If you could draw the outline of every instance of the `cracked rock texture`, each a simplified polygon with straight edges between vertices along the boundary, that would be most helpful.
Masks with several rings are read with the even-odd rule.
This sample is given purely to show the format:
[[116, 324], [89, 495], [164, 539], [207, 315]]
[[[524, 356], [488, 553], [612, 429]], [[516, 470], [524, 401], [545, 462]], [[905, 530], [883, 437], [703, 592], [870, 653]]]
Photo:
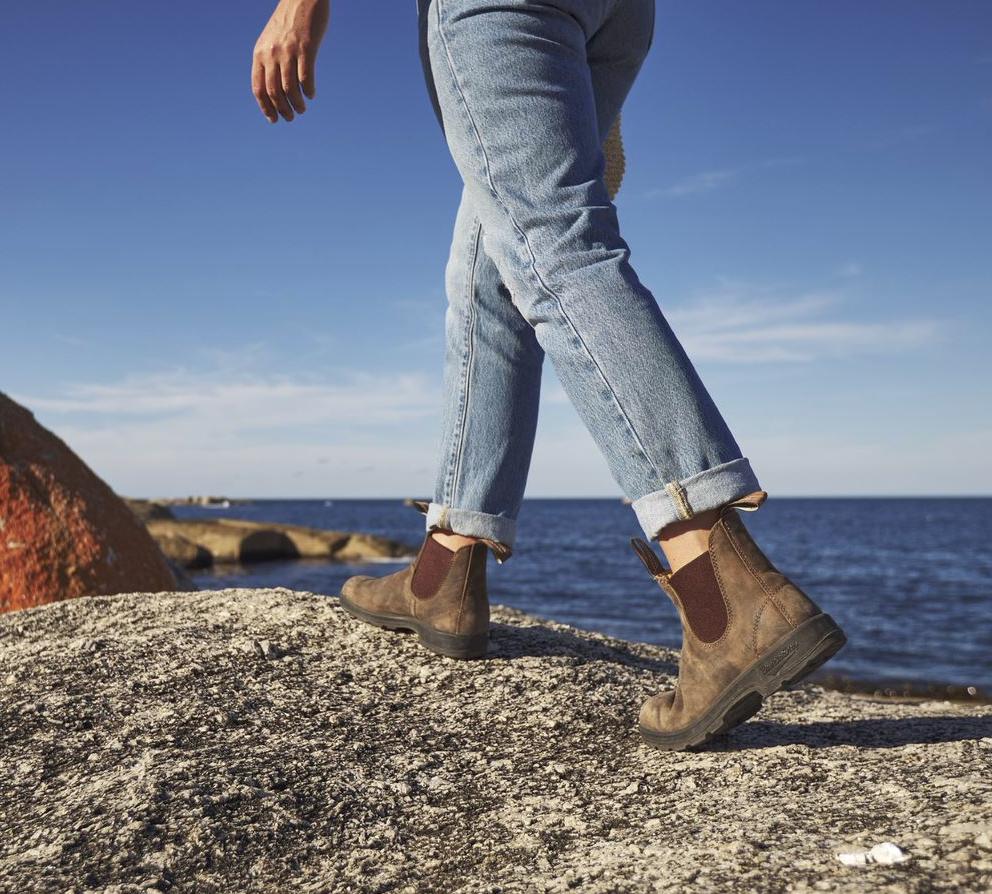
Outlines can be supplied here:
[[[988, 891], [992, 885], [992, 707], [883, 702], [810, 688], [777, 694], [756, 718], [706, 752], [672, 754], [641, 745], [634, 726], [640, 701], [672, 682], [677, 655], [669, 650], [610, 639], [501, 609], [495, 611], [490, 658], [466, 664], [421, 651], [414, 638], [358, 625], [332, 599], [278, 589], [88, 597], [0, 616], [0, 891], [6, 892], [408, 892], [883, 891]], [[894, 866], [845, 867], [835, 854], [895, 841], [910, 858]]]

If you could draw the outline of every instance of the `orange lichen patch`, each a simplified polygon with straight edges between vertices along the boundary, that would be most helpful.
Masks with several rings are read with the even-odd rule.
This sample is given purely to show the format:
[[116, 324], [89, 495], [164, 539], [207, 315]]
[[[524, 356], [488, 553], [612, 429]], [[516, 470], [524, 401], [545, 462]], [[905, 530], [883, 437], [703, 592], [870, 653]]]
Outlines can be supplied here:
[[120, 498], [59, 438], [40, 425], [29, 411], [0, 392], [0, 612], [20, 609], [78, 596], [175, 589], [176, 581], [168, 564], [143, 525]]

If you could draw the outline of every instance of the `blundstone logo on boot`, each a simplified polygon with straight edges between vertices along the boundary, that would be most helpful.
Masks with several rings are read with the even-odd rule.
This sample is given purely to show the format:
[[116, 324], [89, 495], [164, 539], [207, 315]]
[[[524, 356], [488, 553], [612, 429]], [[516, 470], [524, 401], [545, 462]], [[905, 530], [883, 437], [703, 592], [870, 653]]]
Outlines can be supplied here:
[[764, 661], [760, 665], [760, 670], [765, 676], [770, 676], [778, 672], [791, 655], [798, 649], [798, 642], [792, 642]]

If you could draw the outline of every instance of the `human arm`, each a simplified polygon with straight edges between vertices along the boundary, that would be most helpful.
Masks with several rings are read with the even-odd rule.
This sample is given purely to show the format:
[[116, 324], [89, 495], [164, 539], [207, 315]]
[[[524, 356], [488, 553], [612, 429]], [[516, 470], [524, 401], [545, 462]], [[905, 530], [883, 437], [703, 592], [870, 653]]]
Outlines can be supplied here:
[[330, 0], [280, 0], [256, 43], [253, 52], [251, 77], [252, 91], [264, 116], [272, 123], [276, 123], [280, 115], [287, 121], [292, 121], [296, 113], [303, 113], [306, 108], [304, 96], [313, 100], [316, 91], [315, 76], [316, 56], [328, 24], [330, 12]]

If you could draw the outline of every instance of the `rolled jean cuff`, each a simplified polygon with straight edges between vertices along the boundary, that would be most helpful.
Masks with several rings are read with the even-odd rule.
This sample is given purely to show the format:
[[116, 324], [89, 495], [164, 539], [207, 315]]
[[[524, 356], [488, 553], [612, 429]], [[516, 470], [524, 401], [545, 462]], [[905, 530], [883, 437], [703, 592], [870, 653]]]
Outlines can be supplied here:
[[668, 525], [720, 507], [753, 492], [760, 490], [760, 486], [748, 459], [743, 457], [713, 467], [681, 481], [668, 482], [663, 490], [654, 491], [633, 501], [631, 505], [646, 536], [650, 539], [656, 538], [662, 529]]
[[512, 518], [471, 510], [461, 509], [430, 502], [426, 516], [427, 531], [434, 527], [457, 534], [494, 541], [512, 549], [515, 540], [517, 521]]

